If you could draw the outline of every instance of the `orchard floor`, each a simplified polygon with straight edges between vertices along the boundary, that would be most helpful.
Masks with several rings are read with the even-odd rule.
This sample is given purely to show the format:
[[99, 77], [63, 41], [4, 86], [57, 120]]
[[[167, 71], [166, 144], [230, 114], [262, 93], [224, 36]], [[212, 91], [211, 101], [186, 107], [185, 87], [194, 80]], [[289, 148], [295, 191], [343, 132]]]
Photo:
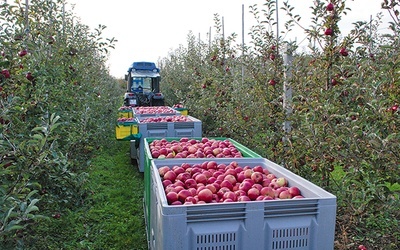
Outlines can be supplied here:
[[136, 250], [148, 249], [143, 210], [143, 198], [144, 186], [143, 174], [138, 171], [137, 166], [132, 165], [129, 156], [129, 142], [116, 141], [110, 143], [106, 148], [102, 149], [92, 161], [88, 170], [89, 176], [87, 187], [90, 195], [86, 199], [82, 207], [70, 212], [61, 212], [61, 216], [57, 219], [51, 218], [49, 222], [45, 222], [36, 233], [40, 235], [40, 239], [36, 239], [33, 247], [28, 249], [79, 249]]

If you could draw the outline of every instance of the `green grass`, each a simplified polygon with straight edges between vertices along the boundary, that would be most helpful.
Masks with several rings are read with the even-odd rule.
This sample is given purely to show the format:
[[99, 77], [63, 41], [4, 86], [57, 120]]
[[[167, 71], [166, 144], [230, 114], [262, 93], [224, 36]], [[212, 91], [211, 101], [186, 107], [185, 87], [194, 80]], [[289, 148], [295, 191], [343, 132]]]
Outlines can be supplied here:
[[36, 235], [41, 235], [40, 239], [33, 237], [37, 240], [33, 249], [122, 249], [147, 249], [147, 244], [143, 211], [143, 189], [144, 185], [143, 174], [138, 172], [137, 166], [133, 166], [130, 162], [129, 151], [129, 142], [113, 141], [93, 159], [88, 172], [90, 177], [87, 186], [91, 194], [86, 200], [84, 205], [76, 210], [63, 212], [60, 219], [52, 218], [48, 221], [44, 221]]

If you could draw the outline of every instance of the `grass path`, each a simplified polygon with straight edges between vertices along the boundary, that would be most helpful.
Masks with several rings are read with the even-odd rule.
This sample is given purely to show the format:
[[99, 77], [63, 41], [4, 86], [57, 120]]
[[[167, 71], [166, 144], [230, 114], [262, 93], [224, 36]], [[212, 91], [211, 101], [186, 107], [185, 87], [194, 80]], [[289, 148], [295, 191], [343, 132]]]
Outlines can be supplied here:
[[139, 173], [137, 166], [133, 166], [130, 161], [129, 152], [129, 142], [119, 141], [110, 141], [109, 145], [101, 150], [93, 160], [88, 170], [89, 176], [89, 180], [87, 184], [87, 189], [90, 190], [91, 196], [87, 197], [87, 203], [80, 208], [72, 212], [64, 212], [59, 219], [52, 219], [48, 222], [44, 222], [37, 233], [44, 236], [41, 241], [34, 244], [36, 249], [79, 249], [136, 250], [147, 249], [147, 245], [143, 209], [143, 191], [144, 184], [143, 173]]
[[97, 245], [106, 247], [106, 249], [147, 249], [147, 245], [143, 211], [143, 186], [144, 188], [143, 174], [138, 172], [138, 168], [130, 163], [129, 150], [129, 142], [114, 141], [111, 147], [105, 148], [103, 153], [94, 159], [90, 171], [90, 179], [91, 187], [94, 192], [93, 199], [93, 206], [88, 211], [86, 216], [94, 222], [90, 230], [94, 233], [93, 241]]

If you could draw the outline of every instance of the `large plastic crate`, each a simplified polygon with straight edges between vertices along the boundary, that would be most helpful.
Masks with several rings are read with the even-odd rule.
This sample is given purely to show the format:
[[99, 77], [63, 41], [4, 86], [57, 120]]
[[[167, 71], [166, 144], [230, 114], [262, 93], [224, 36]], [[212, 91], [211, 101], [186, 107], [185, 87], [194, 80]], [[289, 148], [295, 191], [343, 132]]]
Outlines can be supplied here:
[[[153, 160], [151, 167], [151, 199], [149, 240], [149, 248], [158, 250], [167, 249], [181, 250], [192, 249], [254, 249], [277, 250], [289, 249], [298, 250], [332, 250], [334, 246], [335, 223], [336, 217], [336, 197], [328, 192], [299, 176], [264, 158], [234, 158], [242, 166], [247, 165], [251, 167], [261, 165], [277, 176], [283, 176], [288, 180], [289, 186], [297, 186], [305, 198], [297, 199], [203, 204], [170, 206], [167, 202], [163, 187], [157, 169], [165, 165], [171, 167], [182, 162], [180, 161], [172, 161]], [[187, 163], [202, 163], [204, 159], [193, 159], [187, 159]], [[232, 159], [216, 158], [217, 163], [229, 163]]]
[[122, 107], [118, 109], [118, 118], [132, 118], [133, 116], [133, 112], [131, 107]]
[[189, 113], [187, 108], [173, 108], [178, 111], [179, 111], [181, 115], [183, 115], [187, 116], [188, 114]]
[[[144, 202], [145, 216], [147, 223], [146, 223], [149, 230], [149, 221], [151, 220], [150, 215], [150, 206], [151, 198], [150, 200], [151, 190], [150, 170], [151, 162], [154, 160], [151, 154], [149, 144], [154, 141], [161, 138], [143, 138], [144, 144], [144, 181], [145, 185], [144, 190]], [[231, 138], [221, 137], [207, 137], [211, 140], [215, 139], [213, 140], [222, 141], [227, 140], [231, 141], [236, 148], [241, 152], [243, 157], [248, 158], [262, 158], [262, 156], [243, 145]], [[176, 158], [165, 158], [159, 160], [164, 161], [168, 161], [172, 160], [175, 162], [180, 161], [184, 162], [187, 158], [176, 159]], [[179, 141], [180, 138], [176, 137], [166, 137], [168, 138], [163, 138], [170, 142], [174, 140]], [[187, 138], [190, 139], [200, 140], [203, 138], [197, 137], [193, 138]]]
[[144, 123], [138, 122], [138, 132], [142, 135], [141, 140], [139, 144], [138, 161], [138, 167], [140, 172], [144, 172], [145, 162], [145, 158], [144, 139], [150, 137], [156, 138], [161, 137], [202, 137], [202, 122], [198, 119], [191, 116], [186, 117], [191, 120], [187, 122], [168, 122], [148, 123]]
[[142, 119], [157, 116], [167, 116], [180, 115], [182, 114], [178, 111], [170, 107], [166, 106], [163, 107], [169, 112], [165, 113], [138, 113], [137, 110], [139, 108], [143, 109], [147, 109], [151, 110], [152, 109], [159, 108], [159, 106], [152, 106], [148, 107], [135, 107], [132, 109], [134, 117], [138, 118], [139, 120]]
[[117, 122], [115, 129], [116, 133], [116, 139], [119, 140], [130, 140], [138, 134], [138, 125], [137, 121], [134, 121], [130, 122]]

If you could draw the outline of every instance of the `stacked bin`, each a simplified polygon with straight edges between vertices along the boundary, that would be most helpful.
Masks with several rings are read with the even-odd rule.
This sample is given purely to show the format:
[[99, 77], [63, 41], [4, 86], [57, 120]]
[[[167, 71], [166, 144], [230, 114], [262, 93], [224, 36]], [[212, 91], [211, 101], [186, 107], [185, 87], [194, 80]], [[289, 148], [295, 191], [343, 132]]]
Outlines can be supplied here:
[[[248, 166], [253, 167], [259, 164], [277, 176], [283, 176], [288, 180], [289, 186], [297, 186], [305, 198], [295, 199], [201, 204], [187, 205], [168, 205], [161, 179], [158, 172], [158, 168], [165, 166], [171, 167], [182, 164], [183, 160], [152, 160], [150, 170], [150, 181], [149, 185], [151, 189], [150, 206], [149, 248], [158, 250], [167, 249], [181, 250], [188, 249], [252, 249], [281, 250], [285, 249], [302, 250], [332, 250], [334, 245], [336, 210], [336, 197], [319, 187], [284, 168], [264, 158], [234, 158], [240, 166]], [[201, 164], [206, 159], [195, 159], [184, 159], [186, 163], [192, 164], [197, 163]], [[233, 159], [216, 158], [217, 163], [229, 164]]]
[[[161, 137], [163, 134], [163, 125], [159, 128], [157, 128], [157, 125], [150, 125], [149, 128], [141, 123], [140, 129], [138, 128], [137, 134], [131, 137], [131, 144], [130, 148], [131, 160], [135, 159], [138, 163], [139, 169], [142, 173], [143, 172], [139, 157], [140, 157], [139, 152], [143, 145], [139, 144], [143, 141], [142, 138], [148, 136], [148, 134], [154, 134], [154, 136], [160, 135]], [[139, 122], [140, 120], [152, 117], [158, 117], [175, 116], [180, 115], [180, 112], [173, 109], [173, 108], [166, 106], [150, 106], [148, 107], [132, 107], [133, 116]], [[165, 112], [160, 112], [162, 110]]]
[[133, 116], [132, 107], [127, 106], [123, 106], [118, 109], [118, 117], [115, 129], [116, 139], [119, 140], [131, 140], [134, 136], [134, 135], [138, 133], [137, 120], [133, 118]]
[[117, 121], [116, 128], [116, 139], [119, 140], [131, 140], [137, 137], [138, 133], [138, 124], [137, 119], [131, 118], [128, 119], [123, 121]]
[[144, 173], [145, 165], [145, 138], [175, 137], [202, 137], [202, 122], [196, 118], [189, 116], [186, 117], [191, 121], [183, 122], [168, 122], [146, 123], [138, 122], [138, 130], [141, 135], [141, 139], [139, 144], [138, 163], [139, 171]]
[[164, 113], [156, 113], [150, 112], [138, 113], [139, 109], [150, 111], [153, 109], [160, 108], [162, 107], [158, 106], [152, 107], [154, 106], [150, 107], [136, 107], [132, 108], [133, 115], [140, 120], [141, 119], [152, 117], [161, 116], [167, 116], [180, 115], [182, 114], [178, 111], [170, 107], [164, 106], [166, 112]]
[[182, 114], [180, 115], [184, 115], [187, 116], [188, 114], [188, 109], [186, 108], [173, 108], [176, 110], [180, 112]]
[[132, 118], [133, 116], [133, 112], [131, 107], [125, 106], [124, 107], [120, 107], [118, 110], [118, 118]]
[[[144, 180], [145, 184], [144, 191], [144, 212], [147, 226], [148, 238], [150, 237], [150, 225], [151, 216], [150, 212], [151, 204], [150, 204], [152, 200], [150, 196], [151, 196], [151, 163], [157, 159], [153, 159], [150, 149], [149, 144], [155, 140], [159, 140], [160, 138], [144, 138]], [[238, 142], [230, 138], [222, 137], [211, 137], [207, 139], [221, 141], [229, 140], [238, 150], [242, 155], [242, 157], [247, 158], [261, 158], [261, 156]], [[156, 160], [161, 162], [165, 161], [166, 163], [170, 161], [175, 162], [183, 162], [187, 160], [185, 159], [165, 158], [161, 160]], [[170, 142], [174, 141], [178, 141], [181, 139], [177, 137], [169, 137], [167, 138], [162, 138]], [[197, 137], [189, 137], [188, 140], [194, 139], [199, 141], [203, 138]], [[241, 159], [239, 158], [225, 158], [228, 159]]]

